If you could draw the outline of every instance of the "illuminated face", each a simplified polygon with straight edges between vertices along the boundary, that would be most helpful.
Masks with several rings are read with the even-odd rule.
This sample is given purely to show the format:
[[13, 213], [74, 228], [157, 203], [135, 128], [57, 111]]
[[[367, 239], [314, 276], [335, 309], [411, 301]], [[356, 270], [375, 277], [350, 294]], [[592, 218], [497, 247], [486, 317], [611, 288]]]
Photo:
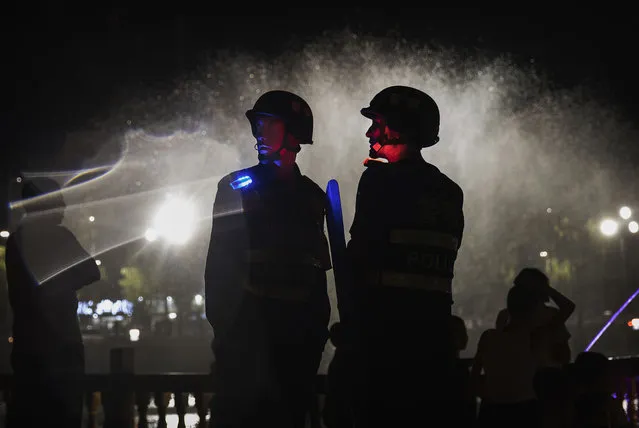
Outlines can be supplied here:
[[397, 132], [390, 129], [386, 124], [384, 118], [380, 117], [375, 117], [371, 119], [372, 123], [366, 133], [366, 137], [368, 137], [371, 148], [369, 156], [373, 158], [382, 158], [387, 159], [389, 162], [393, 162], [399, 159], [405, 148], [403, 145], [394, 145], [388, 144], [389, 142], [400, 139], [400, 134]]
[[254, 129], [254, 135], [257, 141], [257, 148], [260, 155], [268, 156], [278, 151], [282, 147], [286, 133], [285, 125], [283, 121], [277, 118], [269, 116], [258, 116], [255, 118]]

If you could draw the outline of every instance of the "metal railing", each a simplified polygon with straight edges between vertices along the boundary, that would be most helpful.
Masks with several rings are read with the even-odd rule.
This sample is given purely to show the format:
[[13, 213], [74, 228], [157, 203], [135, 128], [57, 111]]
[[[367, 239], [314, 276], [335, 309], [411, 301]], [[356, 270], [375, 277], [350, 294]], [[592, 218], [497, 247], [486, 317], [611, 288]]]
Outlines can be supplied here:
[[[157, 419], [157, 427], [166, 427], [169, 410], [177, 416], [177, 427], [186, 427], [186, 416], [191, 413], [197, 415], [197, 427], [206, 428], [210, 417], [210, 401], [214, 394], [215, 380], [211, 374], [197, 373], [134, 374], [132, 370], [132, 348], [116, 348], [111, 351], [111, 374], [88, 374], [83, 377], [87, 422], [86, 426], [90, 428], [138, 428], [148, 427], [152, 419]], [[623, 398], [627, 416], [633, 427], [639, 427], [639, 387], [639, 357], [620, 357], [609, 360], [611, 372], [620, 382], [616, 389], [617, 396]], [[326, 376], [318, 374], [316, 385], [317, 398], [312, 407], [310, 417], [310, 428], [321, 428], [321, 409], [322, 397], [326, 392]], [[3, 393], [5, 401], [9, 401], [13, 385], [13, 378], [11, 374], [0, 374], [0, 389]], [[464, 359], [468, 366], [472, 363], [472, 359]]]

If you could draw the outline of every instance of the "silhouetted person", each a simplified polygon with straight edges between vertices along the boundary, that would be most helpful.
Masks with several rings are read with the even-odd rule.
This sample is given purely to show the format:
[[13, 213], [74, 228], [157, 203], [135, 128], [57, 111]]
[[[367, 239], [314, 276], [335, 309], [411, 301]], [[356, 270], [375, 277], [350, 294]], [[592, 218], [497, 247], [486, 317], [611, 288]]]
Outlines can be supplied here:
[[324, 230], [327, 203], [326, 194], [315, 182], [301, 173], [295, 159], [303, 144], [312, 144], [313, 118], [309, 105], [300, 96], [284, 91], [269, 91], [259, 97], [253, 108], [246, 113], [256, 140], [259, 164], [232, 173], [219, 180], [213, 211], [212, 230], [205, 275], [207, 317], [214, 331], [213, 349], [215, 356], [216, 395], [212, 407], [212, 422], [215, 427], [303, 427], [314, 395], [315, 380], [328, 334], [330, 311], [326, 272], [331, 267], [328, 243]]
[[[567, 328], [565, 323], [554, 324], [550, 321], [557, 315], [558, 309], [548, 305], [551, 298], [548, 294], [546, 284], [548, 280], [545, 274], [537, 269], [524, 268], [515, 279], [513, 287], [525, 287], [530, 300], [535, 302], [541, 308], [538, 312], [539, 324], [547, 327], [542, 331], [538, 332], [537, 336], [540, 355], [542, 359], [539, 364], [543, 367], [560, 368], [571, 362], [571, 351], [569, 343], [571, 335]], [[504, 308], [498, 314], [496, 324], [497, 330], [503, 330], [508, 323], [509, 317], [508, 309]]]
[[461, 358], [461, 354], [467, 347], [469, 338], [465, 322], [459, 315], [451, 315], [450, 326], [454, 341], [454, 347], [457, 363], [456, 377], [452, 378], [451, 389], [458, 394], [458, 413], [452, 413], [451, 421], [455, 424], [471, 428], [475, 422], [477, 410], [476, 397], [470, 383], [470, 369], [467, 360]]
[[[565, 411], [568, 404], [566, 400], [568, 396], [568, 381], [565, 369], [571, 360], [571, 352], [569, 342], [571, 336], [566, 326], [566, 321], [574, 311], [575, 304], [555, 289], [549, 286], [549, 279], [541, 270], [533, 268], [526, 268], [521, 270], [514, 281], [513, 288], [521, 288], [525, 299], [535, 305], [535, 312], [537, 317], [533, 324], [538, 326], [532, 333], [532, 343], [536, 364], [536, 371], [533, 385], [540, 408], [542, 425], [550, 427], [568, 423], [568, 416]], [[552, 300], [558, 307], [549, 306]]]
[[507, 308], [504, 308], [498, 312], [495, 323], [495, 329], [500, 330], [500, 331], [504, 329], [508, 323], [509, 319], [509, 314]]
[[[503, 427], [516, 425], [523, 427], [539, 427], [542, 420], [542, 411], [535, 385], [535, 378], [546, 358], [545, 337], [548, 331], [553, 331], [567, 320], [574, 310], [574, 303], [550, 286], [547, 276], [537, 269], [525, 267], [515, 279], [515, 285], [509, 290], [507, 298], [508, 322], [502, 329], [488, 329], [481, 335], [474, 360], [471, 375], [471, 381], [482, 399], [478, 419], [479, 427]], [[558, 310], [551, 319], [546, 319], [544, 315], [546, 307], [544, 303], [549, 297], [557, 304]], [[521, 414], [526, 414], [527, 418], [522, 418]]]
[[574, 428], [629, 428], [634, 425], [629, 422], [622, 405], [622, 399], [612, 396], [621, 382], [619, 378], [612, 371], [608, 360], [605, 355], [595, 352], [581, 352], [577, 356], [571, 370], [575, 388], [574, 405]]
[[541, 426], [544, 428], [556, 428], [573, 427], [573, 417], [574, 389], [568, 373], [570, 366], [564, 368], [554, 367], [548, 367], [544, 368], [544, 376], [537, 375], [534, 380], [534, 386], [540, 405], [540, 410]]
[[540, 410], [533, 382], [537, 367], [537, 363], [532, 347], [532, 334], [536, 328], [537, 306], [521, 288], [512, 287], [509, 291], [507, 299], [509, 318], [508, 324], [501, 330], [489, 329], [483, 332], [479, 340], [472, 367], [471, 380], [481, 400], [478, 421], [479, 428], [519, 426], [530, 428], [540, 427]]
[[460, 316], [455, 315], [451, 315], [450, 326], [452, 331], [455, 354], [456, 358], [460, 358], [462, 352], [467, 348], [468, 340], [468, 333], [465, 322]]
[[48, 179], [33, 179], [25, 183], [22, 192], [26, 213], [16, 231], [9, 236], [7, 243], [6, 258], [9, 298], [13, 313], [13, 344], [11, 356], [11, 363], [16, 384], [8, 422], [10, 427], [35, 427], [48, 426], [81, 427], [83, 399], [82, 379], [85, 364], [83, 343], [77, 315], [78, 300], [76, 292], [81, 288], [100, 279], [100, 274], [94, 259], [89, 256], [69, 230], [61, 225], [65, 205], [59, 187], [55, 181]]
[[450, 419], [453, 403], [457, 403], [451, 380], [455, 377], [456, 363], [453, 334], [448, 327], [451, 313], [454, 267], [464, 228], [463, 193], [460, 187], [435, 166], [425, 161], [420, 150], [438, 143], [440, 116], [438, 106], [428, 94], [414, 88], [402, 86], [391, 86], [375, 95], [368, 106], [360, 112], [373, 122], [366, 133], [370, 146], [369, 158], [365, 162], [366, 169], [359, 180], [355, 213], [347, 249], [353, 280], [348, 289], [339, 291], [340, 305], [340, 319], [352, 333], [358, 356], [351, 370], [358, 375], [355, 426], [416, 426], [432, 420]]

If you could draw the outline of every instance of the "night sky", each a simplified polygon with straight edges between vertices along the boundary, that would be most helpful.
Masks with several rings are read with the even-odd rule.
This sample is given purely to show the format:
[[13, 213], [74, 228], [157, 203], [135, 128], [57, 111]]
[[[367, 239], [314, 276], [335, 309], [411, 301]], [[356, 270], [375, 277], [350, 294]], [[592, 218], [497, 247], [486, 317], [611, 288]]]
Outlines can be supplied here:
[[[4, 43], [9, 54], [4, 63], [5, 72], [9, 70], [0, 124], [3, 129], [2, 179], [6, 182], [23, 168], [48, 168], [46, 160], [62, 146], [65, 132], [81, 129], [109, 106], [115, 89], [158, 86], [197, 66], [205, 53], [226, 49], [274, 55], [303, 44], [324, 31], [348, 28], [367, 35], [401, 37], [410, 40], [458, 47], [470, 57], [478, 53], [497, 56], [507, 53], [523, 65], [533, 59], [537, 65], [544, 68], [558, 87], [569, 87], [584, 83], [593, 89], [593, 96], [622, 110], [632, 122], [636, 112], [635, 99], [639, 93], [636, 82], [636, 26], [631, 21], [632, 14], [619, 10], [608, 16], [600, 8], [565, 11], [558, 15], [550, 11], [514, 15], [506, 10], [468, 9], [415, 9], [367, 8], [331, 9], [308, 8], [284, 9], [264, 4], [260, 6], [269, 16], [233, 14], [214, 15], [213, 3], [204, 5], [178, 4], [171, 10], [155, 10], [151, 7], [132, 9], [82, 11], [56, 3], [49, 11], [22, 10], [6, 17]], [[7, 215], [3, 211], [0, 222], [4, 223]], [[0, 199], [7, 198], [4, 190]]]

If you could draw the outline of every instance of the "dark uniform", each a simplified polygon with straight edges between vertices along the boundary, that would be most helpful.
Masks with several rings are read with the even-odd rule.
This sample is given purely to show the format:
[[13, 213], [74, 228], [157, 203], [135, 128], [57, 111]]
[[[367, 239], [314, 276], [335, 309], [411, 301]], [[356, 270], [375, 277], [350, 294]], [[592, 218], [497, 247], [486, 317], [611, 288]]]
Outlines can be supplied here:
[[326, 208], [326, 193], [295, 166], [293, 176], [286, 179], [278, 177], [275, 164], [261, 164], [232, 173], [220, 180], [214, 205], [212, 232], [206, 269], [206, 314], [214, 330], [213, 350], [215, 355], [214, 370], [217, 394], [212, 407], [212, 420], [215, 427], [303, 427], [314, 392], [315, 379], [327, 338], [330, 313], [326, 272], [331, 267], [328, 243], [324, 231]]
[[[449, 328], [452, 302], [451, 294], [455, 260], [461, 244], [464, 226], [463, 193], [460, 187], [433, 165], [417, 156], [390, 163], [370, 161], [359, 182], [354, 220], [351, 228], [347, 251], [353, 275], [352, 288], [347, 291], [348, 303], [344, 315], [351, 325], [357, 350], [356, 426], [400, 426], [444, 418], [446, 426], [453, 426], [450, 411], [457, 394], [456, 360], [454, 338]], [[384, 103], [374, 98], [370, 108], [389, 116], [388, 126], [394, 125]], [[390, 96], [399, 98], [399, 105], [403, 95], [401, 91]], [[409, 111], [401, 116], [405, 120], [410, 119]]]

